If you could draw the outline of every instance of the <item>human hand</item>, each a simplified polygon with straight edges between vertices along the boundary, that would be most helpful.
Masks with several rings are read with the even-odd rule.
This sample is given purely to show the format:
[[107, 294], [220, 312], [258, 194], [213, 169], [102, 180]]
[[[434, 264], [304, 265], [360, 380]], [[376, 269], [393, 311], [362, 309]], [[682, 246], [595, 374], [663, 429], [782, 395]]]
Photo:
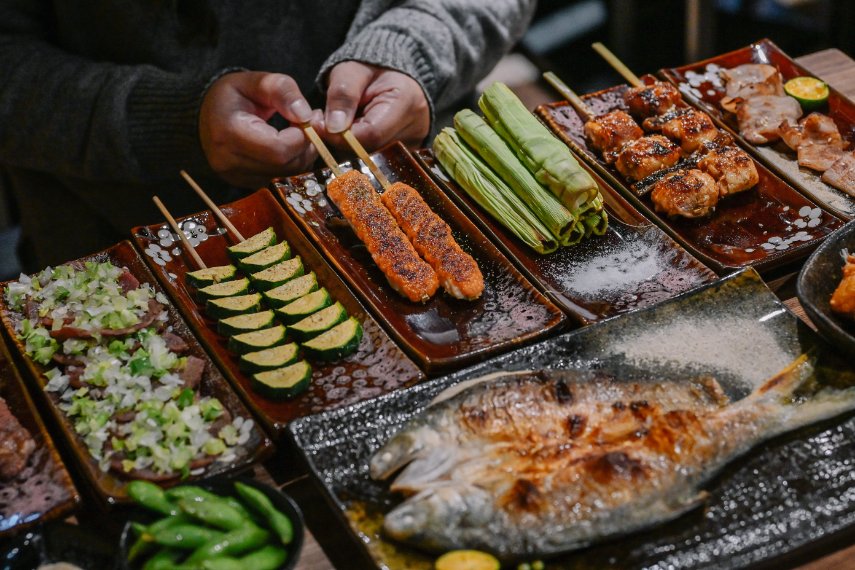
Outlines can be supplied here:
[[407, 75], [396, 71], [348, 60], [333, 67], [329, 75], [326, 109], [323, 123], [316, 126], [333, 145], [345, 147], [343, 139], [339, 134], [350, 127], [354, 136], [370, 151], [399, 139], [410, 147], [420, 145], [429, 134], [430, 122], [429, 105], [420, 84]]
[[[315, 149], [308, 141], [299, 125], [313, 120], [320, 120], [320, 111], [313, 113], [294, 80], [286, 75], [261, 72], [236, 72], [224, 75], [212, 84], [203, 98], [199, 119], [199, 133], [202, 147], [209, 164], [216, 174], [231, 184], [241, 187], [252, 188], [264, 185], [273, 177], [306, 171], [317, 157]], [[277, 112], [294, 125], [280, 131], [266, 122]]]

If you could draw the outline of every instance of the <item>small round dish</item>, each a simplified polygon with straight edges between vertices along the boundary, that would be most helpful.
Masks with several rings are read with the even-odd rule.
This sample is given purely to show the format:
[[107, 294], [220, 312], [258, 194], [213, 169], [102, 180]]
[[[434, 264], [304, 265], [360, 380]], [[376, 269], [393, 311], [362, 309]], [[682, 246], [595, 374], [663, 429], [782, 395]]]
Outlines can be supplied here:
[[797, 279], [797, 296], [807, 315], [826, 339], [850, 356], [855, 356], [855, 322], [833, 312], [829, 304], [830, 297], [841, 281], [844, 261], [840, 251], [847, 248], [850, 253], [855, 253], [855, 219], [829, 236], [814, 252], [805, 263]]
[[[216, 478], [188, 483], [188, 485], [198, 486], [219, 495], [239, 498], [234, 488], [234, 483], [239, 482], [252, 487], [264, 493], [270, 500], [275, 508], [285, 515], [291, 520], [293, 527], [293, 538], [290, 544], [286, 547], [287, 557], [285, 561], [277, 570], [291, 570], [298, 564], [303, 544], [305, 527], [301, 511], [293, 499], [276, 488], [246, 477], [237, 478]], [[131, 514], [123, 529], [117, 554], [116, 567], [121, 570], [137, 570], [142, 567], [142, 563], [128, 563], [128, 557], [129, 550], [136, 537], [132, 529], [132, 522], [148, 523], [157, 520], [158, 516], [138, 506]]]

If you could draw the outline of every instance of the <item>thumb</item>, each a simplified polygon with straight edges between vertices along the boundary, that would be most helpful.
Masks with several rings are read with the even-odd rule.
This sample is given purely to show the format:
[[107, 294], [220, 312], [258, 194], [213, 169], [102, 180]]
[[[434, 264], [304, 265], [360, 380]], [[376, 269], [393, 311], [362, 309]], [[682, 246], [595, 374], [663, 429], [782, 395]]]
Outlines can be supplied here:
[[276, 111], [291, 123], [303, 124], [312, 120], [312, 111], [311, 107], [303, 95], [294, 79], [287, 75], [275, 73], [253, 72], [242, 90], [243, 95], [262, 106]]
[[348, 129], [352, 123], [364, 92], [370, 83], [375, 73], [374, 69], [358, 62], [348, 61], [336, 65], [331, 71], [329, 76], [325, 120], [326, 130], [330, 133], [340, 133]]

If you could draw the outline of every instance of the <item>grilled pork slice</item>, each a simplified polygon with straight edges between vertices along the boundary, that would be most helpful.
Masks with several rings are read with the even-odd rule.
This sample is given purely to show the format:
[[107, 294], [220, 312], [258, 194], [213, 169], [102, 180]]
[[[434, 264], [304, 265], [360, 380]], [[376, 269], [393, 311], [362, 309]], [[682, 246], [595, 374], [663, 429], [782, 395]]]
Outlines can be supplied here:
[[784, 122], [794, 121], [802, 116], [802, 110], [798, 102], [793, 97], [772, 95], [757, 95], [745, 100], [737, 108], [737, 118], [740, 132], [745, 139], [756, 144], [764, 144], [775, 141], [780, 138], [779, 126]]
[[23, 427], [15, 416], [11, 413], [5, 400], [0, 397], [0, 480], [7, 480], [15, 477], [24, 469], [30, 456], [35, 449], [36, 445], [29, 432]]
[[783, 122], [779, 127], [779, 131], [781, 138], [789, 147], [797, 152], [797, 158], [799, 165], [821, 172], [826, 170], [843, 155], [843, 150], [846, 144], [841, 135], [835, 122], [829, 117], [820, 113], [811, 113], [797, 124], [787, 121]]
[[410, 242], [401, 230], [394, 218], [383, 204], [367, 176], [361, 172], [352, 170], [330, 181], [327, 187], [327, 193], [364, 244], [393, 289], [412, 301], [421, 302], [428, 300], [438, 289], [439, 282], [436, 274], [430, 266], [420, 258]]
[[855, 153], [850, 152], [846, 152], [825, 171], [821, 177], [822, 181], [827, 183], [854, 197], [855, 197]]
[[642, 137], [644, 133], [635, 121], [625, 112], [621, 110], [615, 110], [589, 121], [585, 125], [585, 135], [591, 146], [602, 153], [604, 160], [610, 164], [614, 162], [622, 147], [628, 142]]
[[726, 84], [726, 94], [720, 103], [721, 107], [727, 111], [735, 113], [741, 103], [745, 100], [758, 95], [773, 95], [780, 96], [784, 94], [782, 78], [777, 69], [770, 65], [764, 64], [745, 64], [734, 68], [721, 71], [721, 75]]
[[462, 250], [454, 238], [448, 225], [434, 213], [416, 190], [404, 183], [394, 183], [382, 194], [381, 201], [387, 207], [410, 240], [418, 253], [429, 263], [436, 273], [445, 291], [453, 297], [472, 300], [480, 297], [484, 288], [483, 277], [477, 264], [473, 258]]
[[720, 197], [723, 198], [729, 195], [750, 189], [759, 182], [759, 175], [754, 162], [746, 152], [731, 144], [722, 147], [711, 145], [705, 149], [704, 153], [697, 165], [700, 170], [710, 175], [716, 182]]
[[855, 320], [855, 254], [850, 254], [846, 256], [844, 268], [843, 269], [843, 277], [841, 281], [834, 291], [830, 300], [830, 306], [833, 311], [849, 318]]
[[644, 121], [643, 126], [648, 132], [659, 132], [671, 139], [680, 143], [682, 151], [688, 155], [696, 150], [705, 142], [714, 140], [719, 132], [709, 115], [703, 112], [688, 108], [676, 109], [657, 117], [650, 117]]
[[681, 155], [678, 147], [667, 138], [661, 135], [650, 135], [628, 142], [620, 152], [615, 162], [615, 166], [618, 171], [630, 180], [640, 180], [658, 171], [676, 164]]
[[624, 93], [624, 100], [632, 115], [641, 119], [657, 115], [662, 115], [673, 107], [681, 98], [679, 91], [670, 83], [657, 81], [649, 85], [631, 88]]
[[706, 216], [714, 210], [719, 198], [719, 190], [714, 179], [708, 174], [696, 169], [676, 171], [667, 175], [655, 183], [651, 195], [655, 210], [671, 216], [679, 216], [689, 218], [696, 218]]

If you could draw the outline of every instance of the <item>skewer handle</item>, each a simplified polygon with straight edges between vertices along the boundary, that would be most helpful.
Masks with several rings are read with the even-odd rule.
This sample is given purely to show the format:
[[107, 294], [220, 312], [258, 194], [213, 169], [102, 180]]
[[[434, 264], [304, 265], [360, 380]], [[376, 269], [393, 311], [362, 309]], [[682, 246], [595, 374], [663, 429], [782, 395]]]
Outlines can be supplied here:
[[183, 232], [180, 228], [175, 220], [158, 197], [159, 196], [153, 196], [153, 201], [164, 216], [174, 232], [178, 235], [186, 249], [190, 254], [196, 263], [199, 269], [205, 269], [207, 266], [198, 254]]
[[185, 170], [181, 170], [180, 174], [212, 211], [220, 221], [235, 237], [239, 241], [244, 241], [245, 238], [242, 235], [233, 225], [230, 221], [220, 209], [207, 195], [204, 191]]
[[357, 155], [369, 168], [385, 191], [390, 185], [389, 180], [372, 159], [365, 149], [352, 133], [349, 129], [344, 131], [343, 135], [345, 139]]
[[342, 172], [334, 158], [325, 144], [311, 125], [307, 123], [303, 126], [304, 132], [312, 143], [327, 166], [337, 178]]
[[604, 45], [599, 42], [592, 43], [592, 48], [602, 57], [628, 82], [634, 87], [639, 87], [644, 85], [640, 78], [633, 73], [623, 62]]
[[550, 71], [543, 74], [544, 79], [563, 96], [564, 96], [571, 105], [582, 117], [584, 121], [588, 121], [596, 116], [593, 112], [578, 95], [555, 74]]

